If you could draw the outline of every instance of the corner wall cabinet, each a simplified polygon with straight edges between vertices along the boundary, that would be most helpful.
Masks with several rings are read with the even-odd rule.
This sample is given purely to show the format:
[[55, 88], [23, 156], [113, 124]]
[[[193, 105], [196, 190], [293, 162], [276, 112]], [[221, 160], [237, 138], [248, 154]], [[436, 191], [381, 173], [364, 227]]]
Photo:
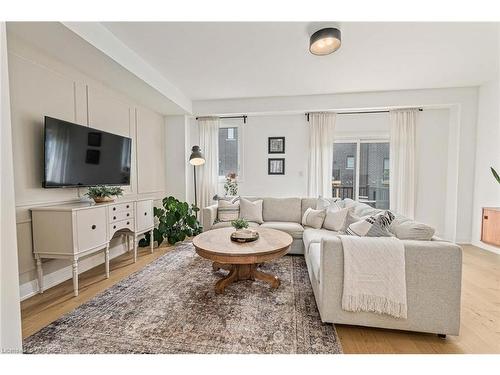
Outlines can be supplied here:
[[[138, 237], [147, 232], [154, 233], [153, 199], [138, 199], [136, 200], [124, 200], [116, 202], [100, 204], [86, 203], [74, 203], [32, 208], [33, 248], [37, 266], [39, 292], [43, 293], [43, 281], [42, 258], [61, 259], [68, 259], [72, 261], [74, 295], [78, 296], [78, 262], [80, 258], [100, 251], [104, 251], [106, 278], [109, 278], [109, 248], [111, 239], [118, 235], [125, 235], [127, 239], [127, 250], [130, 251], [130, 240], [133, 239], [133, 258], [136, 263], [137, 257]], [[153, 241], [151, 241], [151, 252], [153, 252]]]

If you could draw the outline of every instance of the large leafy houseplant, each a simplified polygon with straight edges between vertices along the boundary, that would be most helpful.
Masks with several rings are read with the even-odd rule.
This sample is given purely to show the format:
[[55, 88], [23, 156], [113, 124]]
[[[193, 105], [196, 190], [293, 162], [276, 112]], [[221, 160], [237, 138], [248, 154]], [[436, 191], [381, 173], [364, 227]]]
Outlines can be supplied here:
[[[174, 244], [185, 239], [187, 237], [194, 236], [201, 233], [202, 227], [197, 219], [196, 214], [200, 209], [194, 205], [190, 205], [186, 202], [182, 202], [171, 196], [162, 199], [162, 208], [154, 207], [154, 215], [157, 220], [157, 226], [153, 232], [153, 241], [156, 241], [160, 246], [165, 240], [170, 244]], [[146, 237], [138, 243], [141, 246], [149, 246], [151, 240], [149, 232], [144, 235]]]
[[500, 184], [500, 177], [497, 172], [493, 167], [490, 167], [492, 173], [498, 183]]

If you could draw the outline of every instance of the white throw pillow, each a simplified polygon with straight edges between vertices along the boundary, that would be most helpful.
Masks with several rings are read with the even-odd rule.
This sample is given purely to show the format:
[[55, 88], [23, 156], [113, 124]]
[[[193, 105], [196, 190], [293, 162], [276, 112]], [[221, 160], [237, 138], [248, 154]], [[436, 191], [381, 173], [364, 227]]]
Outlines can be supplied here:
[[316, 229], [320, 229], [322, 227], [326, 214], [325, 210], [315, 210], [311, 208], [307, 208], [302, 218], [302, 225], [305, 226], [311, 227]]
[[255, 222], [261, 224], [263, 223], [262, 210], [263, 204], [263, 200], [257, 200], [253, 202], [244, 198], [240, 198], [240, 208], [239, 217], [246, 220], [250, 222]]
[[238, 219], [239, 215], [240, 207], [239, 203], [232, 203], [226, 200], [218, 200], [217, 218], [219, 222], [227, 222], [232, 221]]
[[344, 230], [346, 220], [349, 212], [349, 208], [335, 209], [330, 208], [326, 210], [326, 216], [322, 226], [326, 229], [334, 231], [340, 231]]

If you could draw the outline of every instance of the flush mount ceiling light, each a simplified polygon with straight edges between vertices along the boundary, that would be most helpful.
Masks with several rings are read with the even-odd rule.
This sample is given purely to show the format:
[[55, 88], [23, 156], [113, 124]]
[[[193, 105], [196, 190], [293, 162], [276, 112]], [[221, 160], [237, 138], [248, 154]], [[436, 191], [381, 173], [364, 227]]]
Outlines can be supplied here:
[[330, 54], [336, 51], [341, 45], [341, 33], [339, 29], [335, 28], [322, 28], [311, 35], [310, 39], [310, 43], [309, 50], [312, 54], [321, 56]]

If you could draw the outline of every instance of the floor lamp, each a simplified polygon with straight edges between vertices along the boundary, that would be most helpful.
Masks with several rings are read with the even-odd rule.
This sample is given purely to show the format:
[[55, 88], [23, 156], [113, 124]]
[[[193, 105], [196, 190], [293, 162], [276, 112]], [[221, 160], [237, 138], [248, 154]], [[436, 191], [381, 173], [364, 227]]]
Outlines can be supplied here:
[[192, 149], [191, 154], [189, 159], [189, 163], [193, 166], [194, 186], [195, 206], [198, 207], [197, 200], [197, 194], [196, 173], [196, 166], [202, 165], [205, 163], [205, 159], [203, 155], [199, 146], [196, 145], [192, 147]]

